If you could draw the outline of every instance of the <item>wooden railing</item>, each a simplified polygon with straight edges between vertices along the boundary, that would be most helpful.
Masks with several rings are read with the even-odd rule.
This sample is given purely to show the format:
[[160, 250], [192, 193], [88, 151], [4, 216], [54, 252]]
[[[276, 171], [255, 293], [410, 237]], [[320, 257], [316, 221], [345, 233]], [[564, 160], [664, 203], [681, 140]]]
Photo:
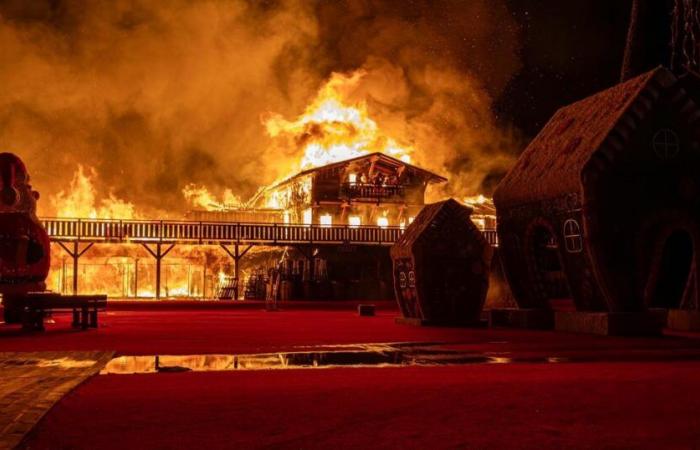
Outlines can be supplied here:
[[[210, 222], [151, 220], [123, 220], [44, 218], [40, 219], [52, 241], [72, 241], [126, 243], [161, 242], [191, 244], [229, 243], [233, 242], [263, 244], [337, 244], [392, 245], [404, 231], [398, 227], [387, 227], [338, 225], [326, 226], [322, 225]], [[485, 236], [491, 245], [498, 245], [495, 230], [486, 230]]]
[[401, 185], [377, 185], [369, 183], [345, 183], [341, 185], [340, 194], [340, 198], [365, 198], [378, 199], [396, 197], [405, 197], [405, 186]]

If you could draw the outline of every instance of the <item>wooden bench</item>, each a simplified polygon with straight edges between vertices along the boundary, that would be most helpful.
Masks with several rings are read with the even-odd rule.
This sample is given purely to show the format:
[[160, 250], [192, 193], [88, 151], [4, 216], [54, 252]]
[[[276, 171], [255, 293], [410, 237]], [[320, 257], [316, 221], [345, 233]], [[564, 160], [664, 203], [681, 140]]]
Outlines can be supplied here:
[[106, 309], [107, 295], [62, 295], [54, 293], [29, 293], [23, 296], [22, 317], [23, 329], [44, 331], [44, 318], [47, 313], [62, 312], [73, 312], [72, 326], [84, 330], [98, 327], [98, 311]]

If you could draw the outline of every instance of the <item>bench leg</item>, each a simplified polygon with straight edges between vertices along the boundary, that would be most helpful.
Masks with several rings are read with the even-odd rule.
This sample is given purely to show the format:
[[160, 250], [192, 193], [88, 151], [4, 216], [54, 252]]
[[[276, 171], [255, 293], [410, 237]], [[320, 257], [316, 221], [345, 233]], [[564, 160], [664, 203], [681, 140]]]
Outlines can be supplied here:
[[23, 330], [28, 331], [45, 331], [44, 322], [44, 311], [40, 310], [36, 310], [25, 308], [22, 313], [22, 326]]
[[72, 327], [75, 328], [79, 328], [80, 326], [80, 314], [78, 309], [74, 308], [72, 312]]
[[90, 311], [90, 317], [89, 326], [92, 328], [98, 328], [98, 312], [96, 308], [95, 308]]
[[24, 331], [33, 331], [35, 325], [34, 321], [32, 317], [32, 311], [28, 309], [25, 308], [22, 312], [21, 314], [22, 328]]
[[81, 310], [81, 329], [83, 330], [87, 330], [89, 324], [88, 309], [87, 307], [83, 307]]
[[40, 310], [36, 311], [35, 322], [35, 329], [39, 331], [45, 331], [44, 322], [44, 315], [45, 317], [44, 311]]

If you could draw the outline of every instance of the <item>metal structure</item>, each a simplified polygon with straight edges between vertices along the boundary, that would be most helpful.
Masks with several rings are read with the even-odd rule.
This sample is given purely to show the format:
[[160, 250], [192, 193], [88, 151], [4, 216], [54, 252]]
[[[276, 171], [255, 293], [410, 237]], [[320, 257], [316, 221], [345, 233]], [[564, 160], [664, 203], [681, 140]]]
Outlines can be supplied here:
[[[73, 265], [77, 268], [78, 260], [93, 244], [141, 244], [156, 260], [156, 298], [160, 297], [160, 262], [176, 244], [191, 245], [220, 245], [234, 260], [235, 276], [238, 280], [240, 260], [253, 245], [311, 245], [372, 245], [391, 246], [401, 235], [404, 229], [397, 227], [334, 225], [328, 226], [313, 224], [247, 223], [157, 220], [118, 220], [96, 219], [42, 218], [41, 222], [48, 233], [50, 240], [57, 243], [66, 250], [73, 260]], [[488, 230], [483, 233], [490, 244], [497, 245], [496, 230]], [[73, 292], [78, 293], [77, 270], [73, 270]], [[86, 245], [81, 251], [80, 247], [81, 242]]]

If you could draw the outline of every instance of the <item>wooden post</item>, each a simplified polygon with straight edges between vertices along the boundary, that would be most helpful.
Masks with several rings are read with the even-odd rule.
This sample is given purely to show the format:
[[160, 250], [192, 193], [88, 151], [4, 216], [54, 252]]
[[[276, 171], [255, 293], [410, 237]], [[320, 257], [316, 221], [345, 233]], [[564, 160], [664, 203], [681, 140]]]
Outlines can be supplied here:
[[134, 297], [138, 299], [138, 283], [139, 263], [139, 259], [135, 257], [134, 266]]
[[161, 273], [161, 262], [164, 257], [173, 249], [176, 243], [171, 243], [164, 251], [162, 247], [162, 243], [158, 242], [154, 251], [147, 243], [142, 243], [142, 245], [156, 260], [156, 284], [155, 295], [156, 299], [160, 299]]
[[80, 250], [79, 241], [75, 240], [73, 243], [72, 249], [67, 246], [67, 245], [60, 241], [56, 242], [70, 255], [73, 260], [73, 282], [72, 291], [73, 295], [78, 295], [78, 268], [79, 258], [92, 247], [95, 243], [89, 243], [84, 249]]
[[234, 290], [235, 299], [238, 300], [238, 298], [240, 283], [239, 277], [240, 271], [240, 261], [247, 253], [253, 246], [255, 244], [249, 244], [246, 249], [241, 252], [239, 247], [239, 243], [237, 242], [233, 244], [233, 252], [228, 248], [226, 244], [219, 244], [226, 252], [230, 256], [234, 259], [234, 276], [236, 283]]

